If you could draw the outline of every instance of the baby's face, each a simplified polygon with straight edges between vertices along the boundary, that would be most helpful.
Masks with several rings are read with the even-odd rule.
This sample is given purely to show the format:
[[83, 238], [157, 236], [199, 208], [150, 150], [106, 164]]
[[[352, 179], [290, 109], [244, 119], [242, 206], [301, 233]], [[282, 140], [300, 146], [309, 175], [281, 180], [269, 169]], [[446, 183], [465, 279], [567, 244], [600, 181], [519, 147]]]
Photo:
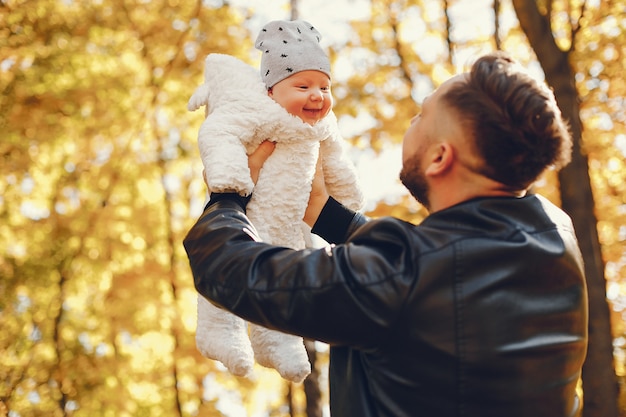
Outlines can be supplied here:
[[269, 96], [271, 97], [291, 114], [300, 118], [306, 123], [313, 125], [326, 116], [332, 108], [333, 104], [333, 100], [331, 92], [331, 82], [327, 75], [321, 72], [313, 70], [305, 70], [297, 73], [275, 84], [268, 92]]

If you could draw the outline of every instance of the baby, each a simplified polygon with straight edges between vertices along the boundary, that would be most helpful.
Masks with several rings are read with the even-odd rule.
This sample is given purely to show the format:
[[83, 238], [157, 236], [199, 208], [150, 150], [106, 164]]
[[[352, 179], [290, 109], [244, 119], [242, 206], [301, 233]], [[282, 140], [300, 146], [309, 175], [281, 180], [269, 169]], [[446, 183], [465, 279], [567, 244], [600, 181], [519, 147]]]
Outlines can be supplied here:
[[[208, 187], [211, 192], [236, 192], [243, 196], [251, 195], [246, 213], [264, 241], [302, 250], [307, 244], [310, 232], [302, 221], [318, 156], [324, 169], [327, 188], [336, 199], [354, 210], [361, 209], [363, 199], [353, 166], [347, 157], [332, 109], [330, 62], [319, 44], [320, 33], [306, 21], [273, 21], [263, 27], [255, 43], [256, 48], [262, 51], [260, 74], [243, 62], [229, 55], [211, 54], [206, 59], [204, 84], [198, 88], [189, 101], [188, 108], [193, 111], [202, 105], [207, 105], [207, 117], [200, 129], [198, 139]], [[250, 335], [245, 321], [213, 305], [199, 295], [196, 343], [203, 356], [221, 361], [233, 374], [243, 376], [252, 370], [254, 359], [263, 366], [276, 369], [284, 379], [301, 382], [310, 372], [308, 357], [301, 337], [277, 332], [257, 325], [250, 325]], [[247, 154], [256, 149], [264, 139], [276, 142], [275, 149], [263, 166], [256, 184], [252, 183], [247, 166]]]

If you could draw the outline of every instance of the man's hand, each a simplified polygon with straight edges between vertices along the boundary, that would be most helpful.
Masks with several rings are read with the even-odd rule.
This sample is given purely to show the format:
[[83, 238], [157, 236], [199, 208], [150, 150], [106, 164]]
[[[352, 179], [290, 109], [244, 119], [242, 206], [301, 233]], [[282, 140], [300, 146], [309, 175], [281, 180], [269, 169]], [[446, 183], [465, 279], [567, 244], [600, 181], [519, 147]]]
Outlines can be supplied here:
[[303, 221], [311, 227], [315, 224], [322, 210], [329, 198], [328, 192], [326, 188], [325, 180], [320, 156], [317, 161], [316, 170], [312, 183], [312, 188], [309, 199], [308, 205], [305, 212]]
[[248, 164], [252, 181], [256, 184], [258, 179], [259, 174], [262, 167], [265, 162], [272, 153], [275, 147], [275, 143], [267, 140], [260, 144], [258, 148], [248, 157]]
[[[275, 143], [266, 140], [260, 144], [258, 148], [248, 157], [248, 164], [252, 181], [256, 184], [261, 169], [263, 165], [267, 159], [272, 153], [275, 147]], [[208, 183], [205, 170], [203, 169], [202, 173], [204, 181], [208, 188]]]

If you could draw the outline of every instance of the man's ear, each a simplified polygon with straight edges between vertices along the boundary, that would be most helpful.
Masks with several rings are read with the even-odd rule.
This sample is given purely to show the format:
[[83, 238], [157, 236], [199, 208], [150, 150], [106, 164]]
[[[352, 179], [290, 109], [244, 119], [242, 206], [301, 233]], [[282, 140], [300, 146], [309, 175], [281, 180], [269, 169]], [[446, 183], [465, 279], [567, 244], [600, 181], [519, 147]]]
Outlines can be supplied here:
[[455, 157], [455, 150], [449, 143], [441, 142], [433, 146], [429, 151], [427, 165], [424, 173], [428, 176], [437, 176], [448, 171], [452, 165]]

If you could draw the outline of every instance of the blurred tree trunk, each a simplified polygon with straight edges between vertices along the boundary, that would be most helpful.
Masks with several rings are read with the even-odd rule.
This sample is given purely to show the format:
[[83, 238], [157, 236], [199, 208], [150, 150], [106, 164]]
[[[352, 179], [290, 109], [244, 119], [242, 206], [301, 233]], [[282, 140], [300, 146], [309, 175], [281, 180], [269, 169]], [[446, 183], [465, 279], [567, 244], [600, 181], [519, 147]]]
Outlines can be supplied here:
[[311, 366], [311, 374], [303, 381], [306, 400], [306, 417], [322, 417], [322, 405], [320, 383], [320, 373], [316, 366], [317, 354], [314, 341], [305, 340], [305, 345]]
[[495, 46], [497, 50], [502, 50], [502, 41], [500, 35], [500, 19], [499, 19], [501, 7], [501, 0], [494, 0], [493, 4], [494, 16], [494, 40]]
[[452, 66], [452, 59], [454, 55], [455, 44], [451, 37], [451, 31], [452, 25], [450, 20], [449, 1], [447, 0], [443, 0], [443, 7], [445, 23], [446, 30], [445, 31], [445, 35], [448, 52], [448, 64]]
[[298, 0], [290, 0], [290, 19], [292, 20], [296, 20], [299, 18], [298, 7]]
[[585, 270], [589, 292], [589, 346], [587, 358], [583, 368], [584, 417], [617, 417], [618, 386], [614, 368], [611, 325], [608, 304], [606, 298], [606, 281], [604, 275], [604, 267], [597, 229], [597, 221], [594, 211], [595, 205], [590, 182], [588, 160], [581, 146], [582, 129], [579, 103], [574, 74], [569, 62], [570, 55], [574, 48], [574, 41], [578, 26], [574, 26], [571, 31], [571, 46], [565, 52], [557, 46], [551, 28], [550, 13], [542, 14], [535, 1], [513, 0], [513, 4], [521, 26], [527, 37], [543, 69], [547, 82], [553, 89], [558, 103], [565, 118], [569, 120], [574, 142], [572, 162], [559, 173], [562, 208], [571, 215], [585, 262]]

